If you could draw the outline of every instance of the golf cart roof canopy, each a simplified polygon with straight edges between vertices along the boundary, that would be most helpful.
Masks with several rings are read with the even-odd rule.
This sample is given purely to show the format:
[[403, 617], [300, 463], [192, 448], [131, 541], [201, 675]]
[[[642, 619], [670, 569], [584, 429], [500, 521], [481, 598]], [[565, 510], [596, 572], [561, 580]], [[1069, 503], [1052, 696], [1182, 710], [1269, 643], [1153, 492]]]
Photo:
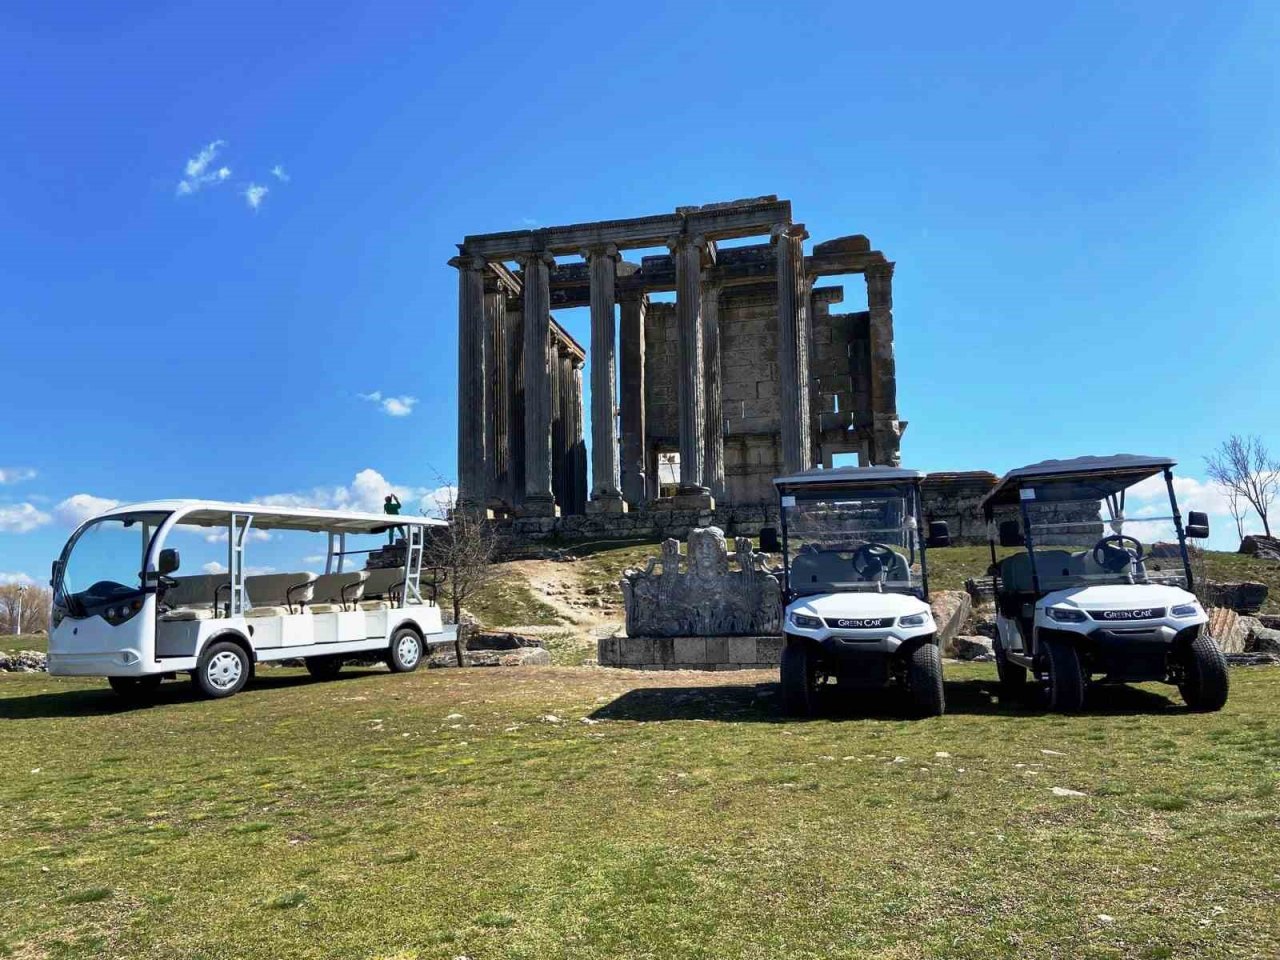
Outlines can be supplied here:
[[922, 472], [894, 467], [880, 466], [863, 467], [841, 467], [832, 469], [814, 468], [795, 474], [773, 479], [774, 484], [780, 492], [817, 492], [822, 489], [877, 484], [891, 485], [917, 482], [925, 476]]
[[212, 527], [225, 526], [231, 513], [253, 516], [253, 527], [260, 529], [291, 529], [309, 531], [342, 531], [354, 533], [379, 533], [396, 526], [448, 526], [445, 521], [421, 516], [380, 514], [315, 508], [198, 500], [160, 500], [113, 507], [93, 519], [143, 512], [162, 512], [175, 514], [175, 523]]
[[996, 506], [1016, 505], [1020, 501], [1022, 489], [1036, 487], [1036, 501], [1068, 501], [1103, 498], [1175, 465], [1176, 461], [1169, 458], [1126, 454], [1117, 454], [1103, 457], [1087, 456], [1064, 460], [1048, 460], [1011, 470], [1000, 480], [982, 502], [984, 513], [989, 520]]

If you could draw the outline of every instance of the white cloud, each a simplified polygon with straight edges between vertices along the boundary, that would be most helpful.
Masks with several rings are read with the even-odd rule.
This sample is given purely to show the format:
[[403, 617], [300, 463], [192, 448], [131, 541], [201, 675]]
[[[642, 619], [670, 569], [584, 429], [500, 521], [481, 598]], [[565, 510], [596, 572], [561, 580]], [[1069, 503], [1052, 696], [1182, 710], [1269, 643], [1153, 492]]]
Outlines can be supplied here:
[[[261, 566], [245, 565], [244, 570], [244, 576], [257, 576], [264, 575], [276, 572], [276, 568], [268, 566]], [[214, 575], [227, 573], [228, 571], [226, 566], [217, 561], [210, 561], [202, 566], [202, 570], [205, 574]]]
[[16, 584], [28, 586], [37, 586], [37, 581], [29, 575], [23, 572], [0, 572], [0, 585], [9, 585]]
[[[224, 529], [214, 532], [208, 532], [204, 534], [205, 541], [212, 544], [221, 543], [227, 543], [229, 538], [228, 532]], [[265, 542], [271, 540], [271, 534], [267, 531], [254, 528], [251, 527], [246, 537], [250, 541]]]
[[254, 183], [250, 183], [248, 187], [242, 192], [249, 207], [254, 210], [258, 210], [269, 191], [269, 187]]
[[50, 515], [40, 510], [32, 504], [26, 502], [14, 504], [0, 504], [0, 533], [26, 533], [39, 527], [48, 524], [52, 519]]
[[357, 394], [361, 399], [378, 404], [386, 415], [397, 417], [409, 416], [418, 402], [418, 398], [407, 395], [393, 396], [385, 395], [380, 391], [376, 390], [370, 393], [363, 393]]
[[79, 493], [65, 499], [54, 507], [54, 513], [60, 522], [68, 526], [76, 526], [96, 515], [119, 505], [121, 501], [114, 499], [99, 497], [85, 493]]
[[[1190, 476], [1174, 476], [1174, 490], [1184, 522], [1189, 511], [1200, 511], [1209, 514], [1211, 535], [1207, 545], [1212, 549], [1235, 550], [1239, 542], [1226, 491], [1219, 484]], [[1167, 486], [1163, 476], [1158, 475], [1140, 482], [1127, 491], [1126, 513], [1132, 517], [1163, 517], [1171, 515]], [[1262, 523], [1251, 510], [1244, 523], [1246, 533], [1262, 533]], [[1171, 525], [1167, 536], [1173, 537]]]
[[0, 485], [7, 484], [14, 484], [23, 482], [32, 479], [37, 475], [34, 469], [22, 467], [0, 467]]
[[382, 513], [386, 495], [393, 494], [402, 502], [404, 512], [437, 514], [437, 500], [442, 490], [447, 489], [405, 485], [391, 483], [379, 472], [370, 467], [357, 473], [350, 484], [332, 487], [316, 487], [309, 491], [275, 494], [256, 498], [255, 502], [278, 506], [291, 506], [347, 510], [372, 513]]
[[311, 555], [302, 558], [302, 562], [306, 564], [319, 564], [324, 562], [328, 559], [326, 555]]
[[291, 178], [280, 164], [276, 164], [271, 170], [270, 172], [279, 182], [289, 182]]
[[177, 191], [178, 195], [189, 195], [196, 192], [206, 185], [221, 183], [229, 179], [233, 172], [226, 165], [215, 168], [212, 166], [220, 150], [227, 144], [222, 140], [214, 140], [186, 162], [184, 169], [185, 176], [178, 184]]
[[217, 561], [210, 561], [202, 566], [202, 570], [205, 574], [214, 575], [228, 572], [226, 566]]

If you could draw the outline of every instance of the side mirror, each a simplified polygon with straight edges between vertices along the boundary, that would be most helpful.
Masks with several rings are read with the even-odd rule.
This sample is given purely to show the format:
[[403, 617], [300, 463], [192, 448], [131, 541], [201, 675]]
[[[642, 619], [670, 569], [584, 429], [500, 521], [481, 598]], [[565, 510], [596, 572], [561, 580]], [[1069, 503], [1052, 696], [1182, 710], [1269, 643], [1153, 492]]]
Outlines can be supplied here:
[[61, 567], [61, 564], [59, 560], [53, 560], [51, 566], [51, 573], [50, 584], [52, 585], [56, 583], [58, 579]]
[[1199, 511], [1190, 511], [1185, 529], [1186, 537], [1192, 539], [1207, 539], [1210, 535], [1209, 519], [1207, 513]]
[[778, 534], [777, 528], [771, 527], [761, 527], [759, 534], [760, 551], [763, 553], [779, 553], [782, 549]]
[[944, 521], [931, 521], [928, 528], [927, 547], [932, 548], [949, 547], [951, 543], [948, 524]]
[[1001, 547], [1020, 547], [1025, 545], [1025, 540], [1018, 520], [1006, 520], [999, 523], [998, 534], [998, 542]]
[[160, 576], [166, 576], [178, 570], [180, 566], [180, 557], [179, 553], [176, 549], [168, 548], [162, 550], [159, 557], [158, 566], [158, 572]]

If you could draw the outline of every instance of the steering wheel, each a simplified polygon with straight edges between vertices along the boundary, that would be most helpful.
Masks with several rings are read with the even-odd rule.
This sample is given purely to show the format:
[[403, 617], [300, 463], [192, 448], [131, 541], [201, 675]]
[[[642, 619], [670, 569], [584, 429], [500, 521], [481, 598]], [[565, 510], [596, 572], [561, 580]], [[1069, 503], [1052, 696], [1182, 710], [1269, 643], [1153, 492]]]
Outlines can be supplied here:
[[1093, 549], [1092, 555], [1095, 562], [1105, 570], [1113, 573], [1118, 572], [1131, 562], [1141, 563], [1145, 556], [1145, 552], [1141, 542], [1134, 537], [1120, 534], [1114, 534], [1100, 539]]
[[872, 579], [881, 576], [885, 570], [886, 562], [895, 554], [890, 548], [881, 544], [872, 542], [863, 544], [854, 552], [851, 563], [854, 571], [864, 579]]

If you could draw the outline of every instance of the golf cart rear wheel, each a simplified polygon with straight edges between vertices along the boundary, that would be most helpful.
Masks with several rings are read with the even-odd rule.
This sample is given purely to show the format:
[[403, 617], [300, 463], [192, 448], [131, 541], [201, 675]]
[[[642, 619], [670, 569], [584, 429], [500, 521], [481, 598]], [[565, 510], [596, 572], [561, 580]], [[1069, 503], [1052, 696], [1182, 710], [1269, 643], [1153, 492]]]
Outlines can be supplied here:
[[1086, 679], [1078, 650], [1070, 641], [1055, 637], [1048, 637], [1044, 640], [1046, 675], [1046, 688], [1049, 710], [1062, 713], [1074, 713], [1083, 710], [1086, 687]]
[[312, 677], [319, 680], [327, 680], [335, 678], [338, 674], [343, 664], [343, 660], [340, 656], [327, 655], [309, 657], [305, 659], [305, 665], [307, 670]]
[[405, 626], [396, 630], [391, 639], [387, 655], [388, 665], [393, 672], [413, 672], [422, 661], [423, 649], [422, 637], [412, 628]]
[[1001, 697], [1013, 697], [1021, 693], [1025, 686], [1027, 678], [1027, 669], [1009, 660], [1001, 642], [997, 639], [994, 645], [994, 655], [999, 683], [999, 689]]
[[1188, 646], [1183, 665], [1183, 679], [1179, 686], [1180, 692], [1189, 709], [1199, 712], [1209, 712], [1221, 710], [1228, 698], [1229, 680], [1225, 656], [1213, 638], [1202, 633]]
[[781, 703], [784, 712], [790, 716], [807, 717], [813, 714], [816, 704], [816, 656], [812, 647], [807, 641], [788, 641], [782, 651], [780, 669]]
[[162, 677], [158, 673], [139, 677], [108, 677], [108, 683], [116, 694], [127, 700], [137, 702], [143, 701], [151, 697], [160, 688]]
[[945, 710], [942, 658], [938, 644], [930, 642], [918, 646], [911, 652], [906, 671], [906, 682], [912, 706], [916, 714], [923, 717], [944, 715]]

